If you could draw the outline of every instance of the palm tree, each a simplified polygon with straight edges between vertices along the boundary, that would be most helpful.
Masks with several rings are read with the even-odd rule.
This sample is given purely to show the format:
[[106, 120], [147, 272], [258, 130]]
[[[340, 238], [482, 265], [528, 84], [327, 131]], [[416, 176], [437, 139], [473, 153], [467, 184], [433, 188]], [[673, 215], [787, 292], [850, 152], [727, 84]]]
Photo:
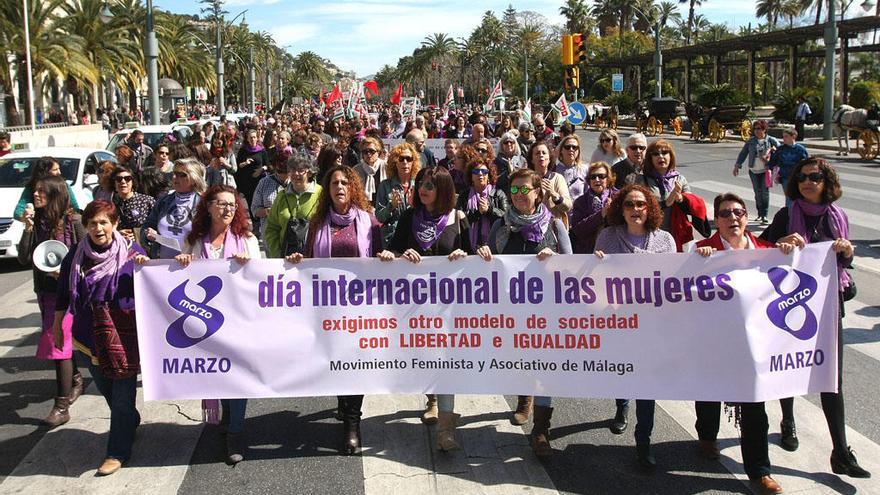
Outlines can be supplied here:
[[686, 33], [686, 45], [690, 45], [692, 37], [690, 36], [694, 33], [695, 23], [695, 7], [702, 5], [704, 0], [679, 0], [679, 3], [688, 3], [689, 5], [687, 30]]
[[310, 88], [309, 92], [312, 92], [314, 88], [330, 81], [331, 75], [325, 65], [323, 59], [315, 53], [311, 51], [305, 51], [295, 57], [292, 64], [294, 73], [297, 79], [306, 82], [305, 86]]
[[198, 30], [190, 23], [186, 17], [158, 11], [155, 16], [157, 37], [159, 42], [159, 51], [158, 64], [160, 77], [168, 77], [176, 80], [186, 86], [204, 86], [210, 90], [216, 90], [216, 74], [212, 62], [213, 58], [209, 52], [200, 46], [189, 49], [181, 49], [181, 47], [189, 47], [198, 35]]
[[778, 17], [782, 12], [785, 4], [785, 0], [757, 0], [756, 5], [756, 17], [766, 19], [772, 28], [776, 28]]
[[568, 33], [584, 33], [588, 31], [587, 20], [591, 11], [587, 6], [584, 0], [566, 0], [564, 5], [559, 8], [559, 12], [566, 20], [565, 27]]

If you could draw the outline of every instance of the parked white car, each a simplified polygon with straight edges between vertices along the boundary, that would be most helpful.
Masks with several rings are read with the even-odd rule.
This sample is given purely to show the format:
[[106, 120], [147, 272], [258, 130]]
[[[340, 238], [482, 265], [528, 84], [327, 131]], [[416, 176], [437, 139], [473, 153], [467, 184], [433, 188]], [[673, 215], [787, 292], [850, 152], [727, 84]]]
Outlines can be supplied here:
[[96, 165], [104, 160], [116, 161], [113, 153], [104, 149], [69, 147], [51, 147], [33, 150], [13, 152], [0, 158], [0, 258], [17, 257], [17, 246], [24, 228], [21, 222], [12, 218], [15, 208], [38, 160], [45, 156], [51, 156], [59, 162], [62, 175], [69, 183], [80, 208], [84, 208], [92, 199], [92, 189], [97, 183]]
[[141, 130], [144, 134], [144, 141], [151, 149], [155, 149], [168, 135], [176, 132], [184, 141], [192, 135], [192, 130], [187, 124], [173, 124], [169, 125], [147, 125], [132, 127], [127, 127], [118, 131], [111, 137], [106, 149], [115, 152], [116, 146], [121, 142], [127, 139], [130, 134], [136, 129]]

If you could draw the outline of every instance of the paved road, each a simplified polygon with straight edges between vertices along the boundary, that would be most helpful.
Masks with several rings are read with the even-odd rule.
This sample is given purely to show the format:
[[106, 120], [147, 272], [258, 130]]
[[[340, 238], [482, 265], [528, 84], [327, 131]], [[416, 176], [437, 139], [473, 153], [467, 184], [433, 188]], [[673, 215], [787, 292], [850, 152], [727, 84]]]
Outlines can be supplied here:
[[[723, 420], [720, 463], [702, 460], [695, 454], [694, 410], [691, 403], [659, 401], [654, 439], [660, 469], [652, 476], [636, 474], [632, 430], [618, 437], [607, 430], [614, 403], [608, 400], [555, 399], [552, 433], [553, 459], [541, 464], [531, 455], [524, 429], [507, 423], [508, 412], [516, 398], [500, 396], [459, 396], [455, 409], [464, 416], [459, 437], [465, 449], [449, 455], [433, 451], [433, 431], [416, 420], [423, 399], [415, 396], [367, 396], [363, 426], [364, 454], [346, 458], [336, 453], [342, 426], [332, 417], [336, 399], [325, 397], [250, 401], [247, 420], [248, 444], [247, 460], [233, 468], [222, 463], [222, 440], [216, 428], [199, 423], [199, 404], [193, 401], [141, 403], [144, 420], [130, 465], [107, 479], [92, 476], [102, 457], [109, 412], [92, 384], [73, 409], [73, 421], [49, 433], [37, 425], [50, 408], [55, 376], [45, 364], [32, 358], [37, 338], [38, 313], [28, 273], [9, 263], [0, 263], [0, 440], [0, 493], [276, 493], [319, 494], [524, 493], [643, 494], [752, 493], [744, 480], [736, 429]], [[843, 180], [844, 196], [840, 204], [848, 211], [857, 251], [859, 297], [847, 306], [844, 359], [849, 439], [863, 465], [880, 477], [880, 416], [876, 415], [880, 352], [880, 234], [876, 212], [880, 211], [880, 161], [869, 164], [832, 158]], [[830, 441], [816, 395], [795, 401], [802, 448], [794, 454], [777, 447], [780, 413], [775, 403], [768, 404], [771, 426], [771, 455], [775, 477], [789, 493], [880, 493], [880, 481], [839, 478], [829, 470]], [[748, 177], [732, 178], [731, 170], [738, 143], [709, 144], [675, 140], [680, 169], [697, 193], [709, 200], [717, 193], [730, 190], [752, 198]], [[772, 214], [783, 202], [778, 187], [771, 193]], [[584, 133], [587, 154], [596, 143], [596, 132]]]

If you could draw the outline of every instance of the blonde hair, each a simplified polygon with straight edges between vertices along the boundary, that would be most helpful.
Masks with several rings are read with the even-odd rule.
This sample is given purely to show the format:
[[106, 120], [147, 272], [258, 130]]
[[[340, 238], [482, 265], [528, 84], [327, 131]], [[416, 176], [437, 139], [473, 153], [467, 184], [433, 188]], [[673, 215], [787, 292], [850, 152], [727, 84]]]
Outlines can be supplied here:
[[415, 177], [421, 169], [420, 154], [416, 151], [415, 146], [407, 142], [405, 142], [395, 146], [390, 153], [386, 165], [386, 177], [391, 178], [398, 177], [397, 166], [397, 162], [400, 155], [403, 151], [409, 151], [413, 158], [411, 172], [411, 176]]
[[[606, 128], [602, 130], [599, 136], [599, 139], [606, 138], [612, 138], [612, 149], [616, 156], [623, 156], [625, 153], [621, 145], [619, 136], [615, 130]], [[600, 141], [599, 148], [604, 150]]]

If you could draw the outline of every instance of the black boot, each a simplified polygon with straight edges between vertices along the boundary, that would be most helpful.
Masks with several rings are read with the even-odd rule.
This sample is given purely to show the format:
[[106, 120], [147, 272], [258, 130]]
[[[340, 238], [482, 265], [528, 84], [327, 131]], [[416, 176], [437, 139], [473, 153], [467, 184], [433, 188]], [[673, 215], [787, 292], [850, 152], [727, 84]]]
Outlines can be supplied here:
[[780, 425], [781, 433], [781, 439], [780, 443], [782, 448], [787, 451], [792, 452], [796, 451], [799, 446], [799, 442], [796, 429], [795, 421], [793, 420], [783, 420]]
[[613, 434], [619, 435], [624, 433], [626, 431], [628, 423], [628, 408], [629, 410], [628, 404], [623, 406], [617, 406], [616, 413], [611, 425], [610, 430]]
[[244, 444], [243, 433], [233, 433], [229, 432], [226, 437], [226, 445], [227, 463], [231, 465], [235, 465], [243, 460]]
[[641, 468], [646, 471], [653, 471], [656, 467], [656, 460], [651, 451], [651, 447], [649, 443], [644, 444], [637, 444], [637, 460], [640, 467]]
[[354, 455], [360, 446], [359, 434], [360, 436], [359, 420], [344, 419], [343, 453], [346, 455]]
[[551, 423], [553, 408], [545, 406], [537, 406], [533, 406], [534, 416], [533, 428], [531, 433], [532, 445], [533, 451], [537, 457], [542, 458], [549, 457], [552, 453], [552, 448], [549, 439], [549, 430]]
[[69, 395], [69, 404], [72, 405], [83, 392], [84, 382], [81, 373], [77, 371], [73, 376], [72, 382], [72, 386], [71, 391]]
[[846, 475], [855, 478], [870, 478], [871, 474], [860, 466], [857, 461], [851, 448], [847, 447], [845, 451], [833, 451], [830, 460], [833, 473]]

